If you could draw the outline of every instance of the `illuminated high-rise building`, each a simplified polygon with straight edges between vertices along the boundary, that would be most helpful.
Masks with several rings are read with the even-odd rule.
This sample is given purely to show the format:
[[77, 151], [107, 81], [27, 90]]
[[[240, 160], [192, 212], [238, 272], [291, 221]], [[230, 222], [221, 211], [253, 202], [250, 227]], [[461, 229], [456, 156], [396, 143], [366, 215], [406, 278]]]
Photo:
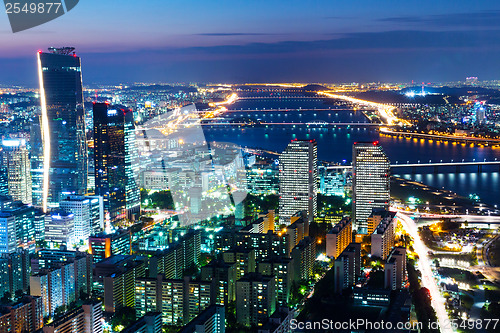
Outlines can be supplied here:
[[44, 172], [44, 162], [43, 158], [44, 154], [43, 147], [43, 142], [41, 128], [41, 115], [33, 117], [31, 124], [30, 125], [30, 140], [29, 144], [30, 148], [31, 173], [32, 185], [32, 204], [37, 207], [41, 208], [43, 206]]
[[75, 55], [74, 48], [66, 47], [62, 48], [50, 48], [48, 53], [39, 51], [37, 55], [42, 115], [41, 120], [41, 129], [43, 144], [43, 182], [42, 205], [45, 212], [50, 207], [57, 207], [60, 200], [69, 194], [84, 194], [87, 189], [87, 153], [85, 131], [85, 123], [83, 103], [82, 83], [80, 58]]
[[292, 215], [300, 211], [306, 211], [307, 213], [309, 222], [312, 222], [317, 210], [317, 177], [318, 173], [317, 160], [317, 144], [315, 140], [293, 140], [279, 157], [279, 186], [280, 190], [279, 209], [279, 218], [280, 224], [290, 224]]
[[3, 164], [6, 168], [7, 173], [8, 193], [15, 200], [21, 201], [25, 204], [32, 204], [32, 188], [31, 169], [29, 153], [26, 147], [26, 143], [25, 139], [2, 139], [3, 157]]
[[104, 207], [111, 223], [116, 224], [128, 219], [133, 219], [140, 211], [140, 194], [138, 184], [138, 167], [134, 120], [132, 111], [123, 106], [112, 106], [107, 103], [95, 103], [93, 107], [94, 131], [94, 157], [95, 179], [95, 194], [104, 197]]
[[353, 145], [353, 212], [354, 216], [353, 229], [362, 234], [366, 234], [368, 229], [368, 218], [371, 214], [374, 208], [388, 209], [390, 197], [390, 162], [382, 147], [377, 141], [375, 142], [358, 142]]

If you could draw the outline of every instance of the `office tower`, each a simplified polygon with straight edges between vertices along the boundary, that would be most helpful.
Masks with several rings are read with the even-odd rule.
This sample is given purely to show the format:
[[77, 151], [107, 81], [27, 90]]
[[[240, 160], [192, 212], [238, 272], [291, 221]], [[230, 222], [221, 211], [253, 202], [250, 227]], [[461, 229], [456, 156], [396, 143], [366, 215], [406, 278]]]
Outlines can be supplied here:
[[75, 332], [90, 333], [103, 333], [102, 320], [102, 306], [100, 302], [84, 304], [83, 305], [65, 314], [60, 318], [48, 324], [43, 327], [43, 333], [71, 333]]
[[75, 55], [74, 48], [63, 47], [65, 48], [50, 48], [48, 53], [38, 51], [38, 68], [40, 91], [40, 97], [42, 113], [41, 122], [41, 127], [43, 143], [43, 182], [42, 205], [43, 209], [46, 213], [49, 207], [57, 207], [61, 199], [68, 194], [85, 194], [87, 189], [87, 147], [86, 143], [80, 58]]
[[21, 201], [25, 204], [32, 204], [32, 188], [31, 169], [29, 153], [26, 147], [26, 143], [25, 139], [2, 139], [3, 155], [3, 165], [7, 167], [8, 187], [8, 194], [15, 200]]
[[216, 333], [225, 333], [225, 310], [224, 306], [216, 305], [211, 305], [192, 320], [183, 328], [178, 333], [203, 333], [207, 332]]
[[3, 165], [1, 158], [0, 161], [0, 196], [3, 198], [7, 197], [12, 198], [9, 196], [8, 185], [8, 171], [7, 167]]
[[339, 294], [343, 290], [350, 287], [354, 286], [358, 277], [360, 277], [361, 271], [361, 243], [352, 243], [342, 251], [342, 252], [336, 259], [334, 263], [334, 292]]
[[94, 234], [93, 231], [102, 229], [104, 218], [102, 202], [102, 198], [98, 196], [75, 196], [73, 195], [66, 198], [60, 202], [60, 208], [65, 211], [74, 214], [75, 232], [75, 237], [76, 241], [87, 241], [90, 235]]
[[43, 159], [44, 155], [41, 125], [41, 115], [37, 115], [32, 118], [32, 122], [30, 124], [30, 152], [31, 168], [32, 190], [32, 204], [38, 208], [42, 208], [43, 197], [44, 173], [44, 163]]
[[279, 218], [280, 224], [290, 224], [290, 217], [300, 211], [306, 211], [309, 222], [312, 222], [317, 210], [317, 177], [318, 173], [317, 162], [317, 144], [315, 140], [293, 140], [279, 157], [279, 186], [280, 190], [279, 209]]
[[13, 305], [0, 306], [0, 330], [3, 332], [35, 332], [42, 328], [43, 324], [42, 305], [42, 301], [40, 297], [25, 296]]
[[403, 288], [407, 278], [406, 263], [406, 248], [402, 247], [396, 247], [390, 253], [384, 267], [385, 283], [385, 288], [395, 290]]
[[256, 273], [249, 273], [236, 282], [236, 314], [237, 322], [246, 326], [256, 325], [259, 326], [263, 325], [274, 312], [276, 308], [275, 276], [266, 276]]
[[46, 214], [40, 209], [36, 209], [35, 212], [34, 228], [35, 234], [35, 241], [37, 242], [46, 240], [45, 239], [45, 219], [47, 214]]
[[141, 172], [141, 188], [148, 190], [160, 191], [169, 189], [169, 181], [170, 173], [159, 169], [161, 170], [145, 170]]
[[[15, 241], [15, 246], [30, 250], [30, 252], [34, 252], [35, 248], [35, 217], [36, 213], [35, 209], [31, 206], [24, 204], [20, 201], [15, 201], [10, 204], [9, 208], [2, 209], [0, 212], [4, 214], [2, 219], [14, 219]], [[8, 230], [0, 229], [0, 235], [4, 232], [8, 232]]]
[[247, 169], [246, 177], [248, 189], [248, 192], [253, 195], [262, 195], [279, 194], [279, 180], [278, 182], [279, 173], [278, 169], [274, 162], [260, 162], [257, 164], [255, 164]]
[[14, 252], [17, 246], [16, 241], [15, 216], [9, 213], [0, 212], [0, 253], [10, 253]]
[[131, 234], [129, 229], [121, 229], [111, 234], [107, 234], [103, 233], [99, 234], [89, 237], [89, 249], [90, 253], [95, 257], [95, 261], [99, 261], [114, 255], [120, 254], [127, 255], [131, 254]]
[[351, 218], [345, 217], [330, 230], [326, 235], [326, 256], [336, 259], [352, 241], [352, 223]]
[[103, 197], [105, 210], [109, 217], [109, 221], [113, 224], [118, 224], [128, 219], [134, 219], [140, 211], [140, 194], [138, 184], [138, 158], [135, 140], [135, 130], [133, 114], [131, 110], [119, 105], [112, 106], [107, 103], [94, 103], [93, 110], [94, 127], [93, 131], [94, 139], [95, 194]]
[[353, 227], [359, 234], [367, 234], [367, 220], [374, 208], [379, 208], [388, 209], [390, 198], [390, 162], [378, 141], [373, 142], [358, 142], [353, 145], [353, 216], [354, 214]]
[[322, 166], [318, 166], [319, 180], [319, 193], [326, 195], [333, 196], [345, 196], [346, 192], [346, 171], [347, 170], [333, 167]]
[[294, 281], [307, 280], [312, 276], [314, 263], [316, 259], [316, 244], [314, 240], [310, 237], [306, 237], [299, 242], [292, 250], [291, 255], [293, 262]]
[[293, 263], [291, 259], [287, 258], [273, 258], [273, 259], [260, 262], [257, 265], [257, 272], [263, 275], [271, 276], [271, 275], [275, 277], [275, 289], [277, 301], [277, 305], [286, 307], [288, 304], [290, 296], [290, 292], [293, 280]]
[[102, 196], [94, 196], [96, 195], [90, 196], [90, 195], [85, 197], [89, 198], [90, 210], [90, 216], [91, 220], [90, 229], [90, 235], [95, 235], [101, 233], [104, 229], [105, 225], [104, 224], [104, 202]]
[[395, 243], [395, 232], [397, 221], [396, 212], [389, 212], [386, 216], [380, 223], [374, 231], [371, 236], [371, 255], [385, 261]]
[[161, 313], [157, 312], [149, 312], [143, 316], [133, 323], [121, 330], [122, 333], [162, 333], [162, 320]]
[[477, 102], [474, 104], [473, 111], [473, 116], [474, 122], [478, 125], [484, 124], [486, 121], [486, 107], [484, 104], [484, 102]]
[[59, 246], [64, 245], [69, 246], [75, 244], [75, 233], [74, 214], [66, 212], [62, 210], [55, 210], [46, 215], [45, 220], [45, 241], [52, 246]]

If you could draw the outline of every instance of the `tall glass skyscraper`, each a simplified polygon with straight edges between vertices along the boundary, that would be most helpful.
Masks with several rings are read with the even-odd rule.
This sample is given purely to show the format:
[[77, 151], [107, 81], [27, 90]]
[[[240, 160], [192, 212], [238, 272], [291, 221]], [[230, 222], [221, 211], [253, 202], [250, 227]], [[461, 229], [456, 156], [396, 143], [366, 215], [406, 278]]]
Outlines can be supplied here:
[[25, 204], [32, 204], [32, 187], [31, 168], [29, 156], [29, 153], [26, 146], [26, 140], [21, 138], [15, 139], [3, 139], [2, 142], [3, 152], [2, 157], [3, 161], [3, 165], [7, 167], [8, 183], [8, 193], [15, 200], [21, 201]]
[[390, 195], [390, 162], [382, 147], [377, 141], [373, 142], [358, 142], [353, 145], [353, 208], [354, 222], [353, 227], [358, 233], [363, 234], [367, 233], [368, 227], [367, 220], [374, 208], [380, 208], [387, 209], [389, 205]]
[[120, 105], [111, 106], [107, 103], [94, 103], [93, 110], [94, 130], [93, 128], [94, 142], [95, 194], [104, 197], [104, 208], [110, 223], [117, 224], [127, 219], [133, 219], [140, 211], [140, 194], [138, 184], [138, 155], [136, 147], [134, 119], [132, 110]]
[[42, 116], [41, 120], [43, 147], [43, 189], [42, 204], [44, 211], [51, 207], [57, 207], [60, 200], [71, 194], [85, 194], [87, 190], [87, 155], [83, 101], [81, 69], [80, 59], [74, 52], [74, 48], [49, 48], [49, 53], [37, 52]]
[[279, 202], [279, 216], [280, 224], [290, 224], [290, 220], [291, 216], [300, 211], [307, 211], [309, 222], [312, 222], [317, 211], [317, 194], [318, 190], [317, 181], [318, 174], [317, 159], [317, 144], [315, 140], [292, 140], [279, 158], [279, 191], [280, 195]]

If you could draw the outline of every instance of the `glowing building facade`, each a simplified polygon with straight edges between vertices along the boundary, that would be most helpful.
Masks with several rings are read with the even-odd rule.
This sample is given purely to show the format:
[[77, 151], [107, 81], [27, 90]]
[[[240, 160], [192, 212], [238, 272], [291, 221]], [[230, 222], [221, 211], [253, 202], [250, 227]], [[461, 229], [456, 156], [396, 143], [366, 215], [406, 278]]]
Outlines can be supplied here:
[[37, 55], [42, 115], [41, 120], [41, 129], [43, 144], [43, 182], [42, 205], [45, 212], [50, 207], [57, 207], [61, 199], [68, 194], [84, 194], [87, 189], [87, 153], [85, 131], [85, 122], [83, 104], [81, 65], [80, 58], [74, 54], [74, 48], [50, 48], [48, 53], [39, 51]]
[[300, 211], [306, 211], [308, 216], [309, 222], [312, 222], [317, 210], [317, 194], [318, 190], [317, 179], [318, 174], [317, 159], [317, 144], [315, 140], [293, 140], [279, 157], [279, 189], [280, 193], [279, 206], [279, 216], [280, 224], [291, 224], [290, 217]]
[[368, 218], [371, 214], [374, 208], [388, 209], [390, 197], [390, 162], [382, 147], [377, 142], [358, 142], [353, 145], [353, 210], [354, 218], [353, 229], [362, 234], [366, 234], [368, 230]]
[[25, 204], [32, 204], [32, 187], [31, 168], [30, 161], [25, 139], [2, 139], [3, 155], [3, 165], [6, 166], [8, 178], [7, 180], [8, 186], [8, 194], [15, 200], [21, 201]]
[[104, 209], [111, 223], [116, 224], [128, 219], [133, 219], [140, 211], [140, 195], [138, 183], [138, 165], [133, 112], [121, 105], [112, 106], [107, 103], [95, 103], [93, 107], [94, 127], [94, 154], [95, 176], [95, 194], [104, 197]]

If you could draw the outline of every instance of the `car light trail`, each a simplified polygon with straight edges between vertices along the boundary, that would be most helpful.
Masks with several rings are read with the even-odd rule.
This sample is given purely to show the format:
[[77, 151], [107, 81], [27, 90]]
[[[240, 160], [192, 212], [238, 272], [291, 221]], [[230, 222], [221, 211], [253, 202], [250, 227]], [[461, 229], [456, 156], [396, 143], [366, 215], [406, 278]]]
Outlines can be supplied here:
[[348, 96], [344, 95], [340, 95], [327, 92], [318, 92], [319, 95], [322, 95], [330, 98], [339, 99], [350, 102], [355, 104], [359, 104], [369, 106], [377, 109], [380, 116], [385, 122], [388, 125], [394, 125], [400, 123], [407, 125], [410, 124], [406, 121], [398, 118], [392, 113], [396, 108], [393, 106], [383, 104], [369, 101], [363, 100]]
[[412, 238], [414, 242], [413, 245], [414, 249], [419, 257], [419, 267], [422, 279], [422, 285], [429, 290], [431, 297], [431, 304], [436, 313], [439, 324], [440, 330], [443, 333], [449, 333], [454, 332], [451, 326], [445, 305], [445, 301], [434, 278], [430, 264], [430, 260], [428, 256], [428, 249], [421, 239], [415, 222], [408, 216], [400, 211], [393, 209], [390, 211], [396, 211], [399, 219], [402, 223], [404, 229]]

